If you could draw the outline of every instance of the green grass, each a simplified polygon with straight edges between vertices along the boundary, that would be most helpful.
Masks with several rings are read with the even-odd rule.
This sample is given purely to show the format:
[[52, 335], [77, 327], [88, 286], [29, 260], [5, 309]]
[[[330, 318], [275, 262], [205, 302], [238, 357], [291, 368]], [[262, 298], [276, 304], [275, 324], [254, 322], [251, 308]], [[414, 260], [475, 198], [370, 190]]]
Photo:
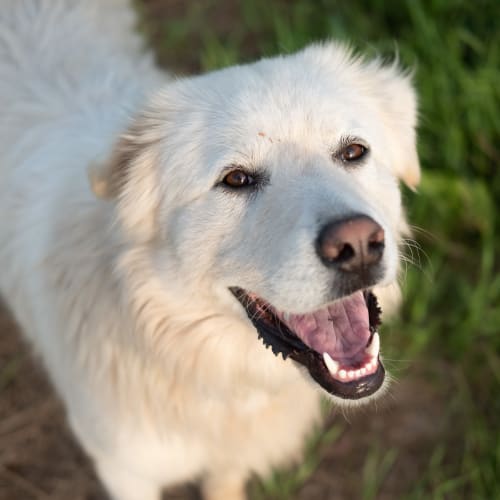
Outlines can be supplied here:
[[4, 364], [0, 370], [0, 392], [4, 390], [18, 375], [18, 373], [23, 361], [21, 356], [14, 356]]
[[340, 436], [344, 429], [342, 424], [334, 424], [325, 433], [318, 430], [312, 434], [306, 444], [303, 459], [299, 465], [292, 470], [276, 471], [268, 478], [254, 485], [251, 492], [251, 496], [252, 500], [265, 500], [271, 498], [274, 500], [289, 500], [300, 487], [311, 475], [319, 464], [319, 455], [322, 448], [333, 442]]
[[[419, 152], [423, 169], [423, 179], [418, 195], [404, 193], [419, 249], [411, 248], [413, 264], [409, 264], [405, 276], [405, 303], [401, 317], [390, 329], [399, 333], [391, 336], [388, 357], [399, 359], [419, 359], [428, 364], [448, 363], [450, 380], [449, 413], [450, 439], [436, 444], [421, 481], [408, 491], [408, 499], [480, 498], [487, 499], [500, 498], [500, 259], [500, 229], [497, 213], [500, 197], [500, 34], [498, 27], [500, 5], [494, 0], [437, 0], [417, 1], [378, 0], [357, 3], [337, 0], [299, 1], [243, 0], [225, 7], [219, 2], [190, 3], [180, 15], [166, 18], [156, 30], [154, 40], [161, 61], [168, 61], [190, 70], [207, 70], [268, 55], [295, 50], [312, 41], [331, 37], [352, 42], [361, 52], [392, 58], [396, 50], [403, 65], [415, 69], [415, 82], [420, 98]], [[253, 498], [289, 498], [316, 466], [319, 442], [315, 441], [302, 468], [292, 474], [278, 473], [262, 485]], [[365, 465], [360, 477], [363, 499], [376, 498], [380, 476], [397, 459], [398, 451], [373, 448], [367, 453]]]

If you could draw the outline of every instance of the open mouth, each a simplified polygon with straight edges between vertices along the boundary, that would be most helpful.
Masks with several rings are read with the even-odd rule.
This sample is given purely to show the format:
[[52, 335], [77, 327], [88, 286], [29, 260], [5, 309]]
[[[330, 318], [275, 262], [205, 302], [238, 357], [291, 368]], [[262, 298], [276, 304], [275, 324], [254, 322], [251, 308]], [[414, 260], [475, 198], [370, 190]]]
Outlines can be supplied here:
[[270, 347], [275, 355], [281, 354], [284, 359], [289, 357], [307, 368], [312, 378], [330, 394], [345, 399], [360, 399], [375, 393], [381, 386], [385, 377], [385, 371], [379, 357], [380, 340], [377, 329], [381, 322], [380, 317], [381, 311], [374, 294], [369, 291], [360, 291], [331, 303], [323, 308], [306, 314], [293, 314], [280, 311], [255, 294], [233, 286], [231, 291], [243, 306], [266, 347]]

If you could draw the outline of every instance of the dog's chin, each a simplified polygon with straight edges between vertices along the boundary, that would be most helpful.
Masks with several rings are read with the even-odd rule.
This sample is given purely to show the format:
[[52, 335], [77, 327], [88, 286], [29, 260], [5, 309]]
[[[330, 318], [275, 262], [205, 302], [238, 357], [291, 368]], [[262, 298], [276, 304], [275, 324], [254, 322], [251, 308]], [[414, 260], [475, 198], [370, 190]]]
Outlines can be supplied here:
[[265, 346], [271, 349], [276, 356], [282, 355], [284, 359], [290, 358], [306, 368], [311, 378], [336, 400], [356, 402], [367, 402], [384, 390], [386, 377], [385, 371], [379, 355], [380, 341], [377, 329], [380, 324], [381, 311], [374, 294], [369, 291], [359, 291], [335, 301], [320, 309], [304, 314], [295, 314], [278, 310], [271, 304], [256, 294], [233, 286], [230, 290], [243, 307]]

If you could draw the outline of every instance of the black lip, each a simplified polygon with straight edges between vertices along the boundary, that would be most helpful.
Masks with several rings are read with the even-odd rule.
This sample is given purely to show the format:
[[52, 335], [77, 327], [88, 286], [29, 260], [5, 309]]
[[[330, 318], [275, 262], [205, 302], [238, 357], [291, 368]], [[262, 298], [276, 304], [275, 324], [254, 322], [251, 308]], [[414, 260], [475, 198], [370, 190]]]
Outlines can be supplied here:
[[[312, 378], [325, 390], [332, 395], [345, 399], [354, 400], [366, 397], [376, 392], [384, 382], [385, 376], [385, 370], [379, 358], [377, 372], [353, 381], [342, 382], [332, 377], [322, 358], [321, 354], [315, 351], [302, 342], [271, 310], [264, 317], [257, 308], [255, 301], [251, 300], [243, 289], [235, 287], [229, 289], [242, 305], [258, 333], [258, 337], [262, 340], [267, 349], [269, 347], [277, 357], [280, 353], [284, 359], [290, 358], [306, 367]], [[369, 314], [370, 329], [373, 333], [381, 323], [380, 318], [381, 310], [374, 294], [366, 290], [364, 294]]]
[[329, 371], [320, 355], [315, 351], [308, 349], [307, 351], [297, 354], [291, 354], [290, 358], [304, 365], [308, 370], [312, 378], [324, 389], [329, 393], [343, 399], [355, 400], [363, 398], [375, 393], [380, 388], [384, 381], [385, 377], [385, 370], [379, 358], [376, 372], [353, 381], [346, 382], [342, 382], [335, 379], [330, 375]]

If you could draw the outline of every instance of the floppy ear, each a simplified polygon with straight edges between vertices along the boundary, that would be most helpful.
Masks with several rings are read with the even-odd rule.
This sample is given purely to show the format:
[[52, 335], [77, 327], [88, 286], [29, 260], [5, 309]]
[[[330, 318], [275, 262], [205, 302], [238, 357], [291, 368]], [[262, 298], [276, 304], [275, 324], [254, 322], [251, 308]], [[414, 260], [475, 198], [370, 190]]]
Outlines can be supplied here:
[[127, 132], [120, 137], [110, 157], [106, 160], [93, 162], [88, 169], [88, 175], [92, 191], [99, 198], [116, 200], [117, 216], [125, 231], [133, 237], [144, 241], [153, 238], [160, 198], [158, 163], [160, 138], [158, 132], [158, 124], [146, 116], [138, 117]]
[[420, 168], [416, 145], [417, 103], [416, 95], [412, 85], [410, 76], [402, 74], [396, 65], [382, 67], [376, 63], [378, 66], [376, 70], [379, 81], [378, 95], [385, 127], [390, 137], [397, 139], [390, 144], [391, 154], [391, 167], [395, 175], [401, 179], [408, 187], [415, 190], [420, 181]]

